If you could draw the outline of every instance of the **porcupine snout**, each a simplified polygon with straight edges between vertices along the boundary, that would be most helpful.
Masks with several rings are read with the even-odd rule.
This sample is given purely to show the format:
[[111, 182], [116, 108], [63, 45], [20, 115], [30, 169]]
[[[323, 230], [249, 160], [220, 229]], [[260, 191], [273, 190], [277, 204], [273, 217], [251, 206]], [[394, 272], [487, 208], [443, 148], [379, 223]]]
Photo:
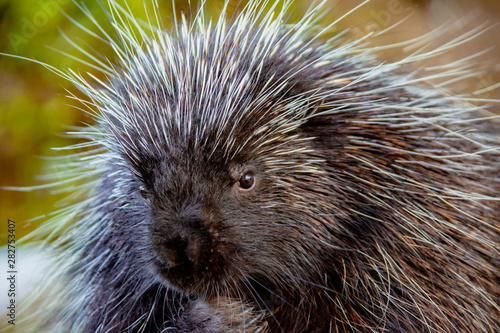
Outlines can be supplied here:
[[207, 259], [206, 251], [210, 246], [210, 241], [209, 236], [204, 226], [201, 214], [201, 209], [190, 207], [168, 219], [157, 218], [151, 229], [151, 233], [153, 248], [158, 260], [163, 267], [170, 270], [175, 270], [175, 275], [190, 276], [200, 269], [200, 267], [205, 267]]
[[191, 227], [191, 225], [198, 225], [200, 224], [199, 220], [193, 219], [195, 220], [188, 220], [183, 222], [186, 226], [182, 231], [166, 236], [164, 241], [159, 244], [159, 255], [162, 261], [174, 267], [181, 265], [187, 266], [188, 265], [199, 266], [201, 257], [202, 244], [206, 242], [204, 238], [200, 233], [196, 231], [196, 227]]

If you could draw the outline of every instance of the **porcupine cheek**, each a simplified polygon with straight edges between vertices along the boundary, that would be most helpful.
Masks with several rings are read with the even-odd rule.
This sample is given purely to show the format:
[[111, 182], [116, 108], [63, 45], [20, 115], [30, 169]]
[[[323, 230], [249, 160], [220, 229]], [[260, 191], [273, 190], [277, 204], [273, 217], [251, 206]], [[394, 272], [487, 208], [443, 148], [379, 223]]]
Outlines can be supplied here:
[[206, 268], [210, 258], [211, 238], [205, 227], [199, 211], [195, 209], [189, 209], [189, 212], [184, 212], [172, 217], [167, 217], [167, 214], [160, 212], [154, 215], [151, 231], [151, 238], [153, 250], [155, 254], [154, 266], [159, 274], [173, 284], [183, 288], [188, 288], [196, 281]]

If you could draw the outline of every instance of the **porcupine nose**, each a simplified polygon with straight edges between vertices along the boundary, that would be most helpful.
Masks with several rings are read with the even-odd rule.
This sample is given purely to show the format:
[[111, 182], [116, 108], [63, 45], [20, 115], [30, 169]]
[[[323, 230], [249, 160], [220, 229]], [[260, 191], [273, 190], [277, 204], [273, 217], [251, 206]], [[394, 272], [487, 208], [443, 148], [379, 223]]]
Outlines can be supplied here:
[[201, 219], [197, 218], [190, 218], [188, 219], [182, 219], [177, 224], [175, 230], [165, 230], [157, 247], [158, 256], [162, 262], [170, 267], [182, 268], [187, 272], [198, 267], [203, 264], [204, 255], [203, 251], [208, 244], [208, 239], [207, 234], [203, 227]]
[[161, 244], [159, 254], [162, 261], [172, 267], [175, 267], [180, 265], [189, 266], [197, 266], [200, 264], [202, 241], [200, 236], [195, 233], [191, 233], [184, 235], [173, 235]]

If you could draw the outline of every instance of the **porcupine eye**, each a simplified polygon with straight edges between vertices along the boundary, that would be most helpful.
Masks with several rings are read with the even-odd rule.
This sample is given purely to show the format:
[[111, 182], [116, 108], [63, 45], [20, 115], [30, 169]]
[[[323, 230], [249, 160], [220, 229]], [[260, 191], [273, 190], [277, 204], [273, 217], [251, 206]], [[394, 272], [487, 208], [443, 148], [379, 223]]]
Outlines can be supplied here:
[[245, 190], [250, 190], [254, 187], [255, 183], [255, 174], [251, 171], [247, 171], [240, 177], [238, 186], [239, 184], [240, 189]]
[[141, 186], [138, 191], [142, 198], [147, 199], [147, 192], [144, 186]]

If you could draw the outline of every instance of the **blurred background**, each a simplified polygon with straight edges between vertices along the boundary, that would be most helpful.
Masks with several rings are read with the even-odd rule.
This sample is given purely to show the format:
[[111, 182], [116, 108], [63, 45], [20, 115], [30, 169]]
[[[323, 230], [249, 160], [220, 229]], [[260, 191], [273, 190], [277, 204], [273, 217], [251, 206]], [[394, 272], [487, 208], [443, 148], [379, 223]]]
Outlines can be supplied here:
[[[460, 59], [486, 51], [471, 60], [476, 69], [475, 75], [460, 77], [448, 86], [457, 94], [465, 94], [482, 99], [480, 103], [489, 104], [488, 100], [500, 98], [500, 46], [500, 0], [372, 0], [358, 8], [341, 20], [334, 28], [332, 34], [347, 30], [346, 39], [359, 39], [369, 35], [366, 41], [374, 48], [381, 45], [396, 44], [393, 48], [379, 50], [376, 54], [381, 61], [392, 61], [404, 58], [416, 50], [403, 43], [436, 30], [426, 42], [431, 41], [435, 46], [444, 44], [477, 28], [485, 31], [470, 41], [445, 53], [418, 63], [424, 68], [433, 67], [439, 72], [441, 67]], [[68, 127], [92, 122], [92, 117], [70, 105], [76, 104], [66, 97], [67, 90], [79, 97], [84, 97], [70, 84], [39, 64], [25, 60], [0, 55], [0, 186], [25, 187], [40, 185], [44, 183], [40, 177], [50, 165], [52, 157], [58, 154], [50, 148], [67, 146], [76, 142], [61, 135]], [[87, 50], [95, 50], [114, 59], [110, 49], [78, 27], [73, 20], [92, 30], [97, 31], [90, 19], [71, 0], [0, 0], [0, 52], [37, 60], [59, 68], [70, 68], [81, 73], [90, 72], [98, 75], [92, 68], [80, 63], [72, 56], [83, 57], [64, 37], [61, 31]], [[7, 239], [7, 220], [16, 220], [17, 239], [27, 234], [43, 221], [62, 197], [45, 189], [28, 192], [24, 191], [9, 191], [0, 189], [0, 244], [5, 246]], [[364, 1], [354, 0], [328, 0], [323, 24], [328, 24], [360, 5]], [[91, 12], [102, 26], [110, 28], [102, 7], [107, 7], [96, 0], [77, 1]], [[311, 0], [296, 0], [291, 9], [291, 21], [298, 19], [311, 4]], [[158, 0], [165, 26], [169, 28], [172, 15], [172, 4], [170, 0]], [[134, 15], [145, 18], [143, 0], [129, 0], [128, 4]], [[216, 18], [223, 6], [222, 0], [207, 0], [208, 12]], [[176, 12], [190, 13], [188, 1], [176, 0]], [[229, 7], [231, 11], [237, 11], [245, 1], [234, 1]], [[436, 84], [447, 80], [437, 79]], [[2, 254], [1, 262], [7, 261]], [[5, 295], [2, 288], [0, 295]]]

